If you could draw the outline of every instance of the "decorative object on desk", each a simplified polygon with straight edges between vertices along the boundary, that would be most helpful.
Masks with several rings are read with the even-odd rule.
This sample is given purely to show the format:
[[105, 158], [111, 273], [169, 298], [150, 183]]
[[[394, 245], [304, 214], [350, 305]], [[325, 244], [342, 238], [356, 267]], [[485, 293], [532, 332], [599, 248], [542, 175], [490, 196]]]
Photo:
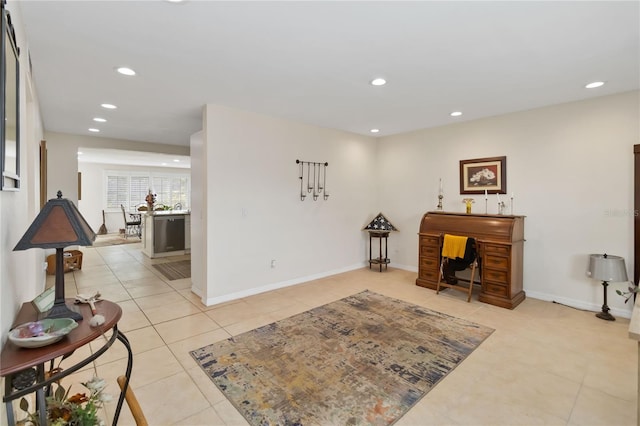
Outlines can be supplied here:
[[464, 203], [465, 203], [466, 210], [466, 214], [471, 214], [472, 210], [472, 204], [475, 203], [475, 200], [471, 198], [465, 198], [461, 201]]
[[284, 424], [342, 425], [357, 424], [389, 425], [394, 423], [442, 380], [482, 343], [495, 330], [472, 322], [369, 291], [359, 293], [193, 351], [191, 355], [214, 383], [251, 425]]
[[498, 212], [496, 212], [500, 215], [502, 215], [504, 214], [505, 204], [500, 198], [499, 193], [496, 193], [498, 209]]
[[596, 314], [597, 317], [606, 320], [612, 321], [616, 319], [609, 313], [609, 308], [607, 304], [607, 288], [609, 282], [624, 282], [628, 281], [624, 259], [619, 256], [610, 255], [604, 254], [590, 254], [589, 268], [586, 274], [591, 278], [602, 281], [604, 297], [604, 302], [602, 307], [602, 311]]
[[[329, 194], [326, 188], [326, 171], [328, 166], [328, 162], [321, 163], [304, 161], [296, 159], [296, 164], [299, 164], [300, 194], [301, 201], [305, 200], [307, 194], [312, 194], [313, 200], [316, 201], [319, 197], [322, 193], [325, 201], [329, 198]], [[305, 164], [306, 166], [306, 185], [305, 182]]]
[[75, 303], [84, 303], [89, 304], [89, 305], [91, 309], [92, 315], [96, 315], [97, 311], [96, 310], [95, 303], [101, 300], [100, 297], [102, 296], [98, 290], [95, 294], [91, 295], [81, 294], [77, 294], [75, 298]]
[[82, 315], [68, 308], [65, 301], [64, 276], [64, 247], [75, 245], [88, 246], [92, 244], [96, 237], [95, 233], [80, 213], [74, 203], [70, 200], [62, 198], [62, 193], [58, 190], [56, 199], [50, 199], [43, 208], [15, 247], [13, 251], [26, 250], [31, 248], [56, 249], [55, 301], [46, 318], [72, 318], [77, 321], [82, 320]]
[[[380, 273], [382, 270], [382, 265], [384, 265], [386, 270], [390, 260], [388, 257], [388, 252], [387, 247], [389, 232], [399, 230], [380, 212], [370, 223], [362, 229], [369, 231], [369, 239], [370, 237], [369, 246], [369, 260], [370, 270], [372, 264], [378, 264]], [[372, 242], [375, 237], [379, 240], [379, 258], [372, 258]], [[384, 256], [383, 253], [383, 240], [384, 242]]]
[[488, 193], [486, 189], [485, 190], [485, 214], [488, 214]]
[[460, 194], [481, 194], [485, 191], [491, 194], [496, 193], [506, 193], [506, 156], [494, 157], [465, 160], [460, 160]]
[[50, 287], [42, 293], [32, 300], [32, 304], [38, 313], [44, 313], [51, 309], [54, 303], [55, 299], [55, 287]]
[[[86, 383], [82, 383], [90, 392], [89, 396], [84, 393], [79, 393], [69, 396], [71, 388], [66, 389], [58, 383], [56, 388], [52, 395], [46, 398], [47, 420], [49, 425], [64, 426], [86, 426], [103, 424], [99, 414], [104, 404], [112, 400], [112, 396], [104, 392], [107, 385], [105, 380], [95, 377]], [[17, 423], [21, 425], [27, 425], [40, 426], [39, 412], [29, 412], [29, 402], [24, 397], [20, 401], [20, 408], [27, 413], [27, 417]]]
[[514, 213], [514, 194], [512, 191], [510, 201], [510, 214], [513, 215]]
[[60, 340], [71, 331], [78, 326], [77, 322], [70, 318], [58, 318], [56, 319], [44, 319], [40, 321], [31, 322], [20, 325], [10, 331], [8, 338], [12, 342], [18, 346], [26, 348], [39, 348], [56, 342]]
[[436, 208], [438, 211], [442, 211], [443, 209], [443, 183], [441, 177], [439, 180], [439, 181], [438, 204]]
[[95, 303], [100, 301], [101, 294], [98, 290], [94, 295], [77, 294], [75, 298], [76, 303], [84, 303], [89, 304], [91, 309], [92, 317], [89, 322], [91, 327], [96, 327], [101, 325], [105, 323], [105, 318], [102, 314], [97, 314]]

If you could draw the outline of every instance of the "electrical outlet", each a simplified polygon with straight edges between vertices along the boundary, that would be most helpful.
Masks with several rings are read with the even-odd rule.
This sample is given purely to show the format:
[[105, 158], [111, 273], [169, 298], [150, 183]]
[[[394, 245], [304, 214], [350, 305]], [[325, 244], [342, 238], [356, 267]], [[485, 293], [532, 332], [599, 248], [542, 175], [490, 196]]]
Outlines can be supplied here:
[[273, 259], [271, 261], [271, 268], [275, 268], [276, 266], [276, 261], [277, 260]]

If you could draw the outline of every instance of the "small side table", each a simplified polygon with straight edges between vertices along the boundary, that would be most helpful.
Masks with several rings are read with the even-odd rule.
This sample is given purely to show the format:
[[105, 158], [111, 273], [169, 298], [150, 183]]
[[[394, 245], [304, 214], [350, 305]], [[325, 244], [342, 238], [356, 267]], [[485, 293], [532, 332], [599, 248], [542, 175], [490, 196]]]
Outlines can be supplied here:
[[[370, 270], [373, 263], [379, 265], [379, 272], [382, 272], [382, 268], [383, 264], [386, 270], [390, 260], [387, 255], [387, 246], [389, 231], [369, 231], [370, 240], [369, 245], [369, 260]], [[372, 242], [374, 238], [379, 240], [379, 258], [372, 258]], [[384, 243], [384, 258], [383, 255], [383, 241]]]
[[[0, 376], [5, 377], [5, 392], [2, 400], [6, 405], [8, 425], [16, 425], [11, 401], [31, 393], [36, 392], [36, 405], [40, 412], [40, 424], [46, 425], [46, 408], [45, 394], [51, 384], [77, 371], [103, 354], [113, 343], [116, 339], [122, 342], [128, 352], [127, 366], [125, 375], [127, 379], [125, 387], [120, 394], [113, 420], [113, 426], [117, 424], [132, 370], [133, 356], [131, 348], [127, 338], [118, 330], [117, 323], [123, 314], [119, 305], [109, 301], [103, 300], [96, 303], [97, 313], [105, 317], [105, 323], [98, 327], [91, 327], [88, 322], [92, 316], [91, 309], [87, 304], [75, 305], [83, 316], [83, 320], [79, 321], [77, 327], [61, 340], [53, 344], [38, 348], [20, 348], [7, 339], [0, 355]], [[97, 338], [102, 338], [103, 333], [110, 330], [114, 332], [101, 348], [85, 359], [76, 364], [46, 378], [45, 373], [45, 363], [59, 357], [73, 353], [77, 349], [89, 343]], [[40, 319], [32, 304], [28, 302], [23, 304], [14, 322], [12, 329], [19, 325]], [[74, 299], [67, 299], [67, 304], [74, 304]]]

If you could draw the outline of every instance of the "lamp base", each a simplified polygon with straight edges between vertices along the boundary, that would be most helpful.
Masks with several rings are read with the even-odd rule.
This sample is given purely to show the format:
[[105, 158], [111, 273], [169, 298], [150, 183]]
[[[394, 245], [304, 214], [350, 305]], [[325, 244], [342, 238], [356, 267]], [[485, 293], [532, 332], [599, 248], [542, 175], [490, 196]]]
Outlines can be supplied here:
[[615, 317], [614, 317], [608, 312], [602, 311], [604, 312], [597, 313], [595, 316], [601, 319], [611, 321], [615, 321]]
[[79, 321], [83, 319], [83, 316], [79, 313], [72, 310], [67, 306], [65, 302], [56, 302], [48, 313], [46, 318], [71, 318], [75, 320], [75, 321]]

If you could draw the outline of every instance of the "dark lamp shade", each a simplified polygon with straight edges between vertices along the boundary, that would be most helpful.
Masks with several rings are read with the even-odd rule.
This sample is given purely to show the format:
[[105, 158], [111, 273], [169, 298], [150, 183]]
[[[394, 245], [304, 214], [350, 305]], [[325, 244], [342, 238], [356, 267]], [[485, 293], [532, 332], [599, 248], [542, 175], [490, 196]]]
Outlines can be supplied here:
[[62, 198], [62, 193], [58, 190], [58, 198], [49, 200], [45, 205], [14, 249], [14, 251], [25, 250], [31, 248], [62, 248], [72, 245], [91, 246], [96, 237], [95, 233], [80, 213], [72, 201]]
[[602, 254], [591, 254], [590, 258], [588, 274], [591, 278], [602, 281], [611, 282], [624, 282], [628, 281], [627, 273], [625, 265], [624, 258], [618, 256]]

